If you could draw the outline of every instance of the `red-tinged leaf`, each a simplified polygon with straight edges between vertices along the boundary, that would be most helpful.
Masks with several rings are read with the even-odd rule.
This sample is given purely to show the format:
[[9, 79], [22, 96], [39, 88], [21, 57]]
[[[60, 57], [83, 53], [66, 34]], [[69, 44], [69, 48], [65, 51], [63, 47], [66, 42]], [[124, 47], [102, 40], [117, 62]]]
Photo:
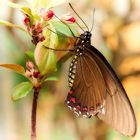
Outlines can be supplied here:
[[20, 66], [22, 65], [14, 64], [0, 64], [0, 67], [2, 67], [10, 69], [20, 74], [24, 75], [25, 74], [25, 70], [24, 67]]
[[19, 84], [13, 89], [12, 93], [13, 91], [12, 96], [12, 100], [14, 100], [15, 101], [20, 99], [24, 97], [29, 93], [30, 93], [33, 87], [33, 85], [29, 82], [24, 82]]

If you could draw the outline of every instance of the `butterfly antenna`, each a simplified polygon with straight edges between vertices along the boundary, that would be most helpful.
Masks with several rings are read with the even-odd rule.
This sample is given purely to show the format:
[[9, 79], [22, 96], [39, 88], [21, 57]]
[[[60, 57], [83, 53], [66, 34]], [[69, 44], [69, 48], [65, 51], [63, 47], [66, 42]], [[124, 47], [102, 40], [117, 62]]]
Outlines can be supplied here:
[[62, 23], [68, 27], [73, 36], [73, 37], [77, 38], [74, 34], [72, 30], [69, 26], [69, 25], [62, 21], [59, 17], [55, 15], [56, 18], [59, 19]]
[[95, 11], [95, 7], [93, 10], [93, 20], [90, 32], [92, 32], [92, 31], [94, 24], [94, 19]]
[[71, 36], [68, 36], [64, 34], [59, 32], [60, 33], [58, 33], [54, 31], [49, 28], [47, 28], [48, 30], [55, 34], [64, 36], [65, 37], [69, 38]]
[[70, 2], [69, 5], [74, 12], [84, 24], [88, 30], [89, 32], [89, 29], [87, 25], [79, 15], [75, 10], [71, 4]]
[[69, 51], [74, 52], [76, 50], [72, 49], [58, 49], [50, 48], [44, 45], [42, 46], [45, 47], [47, 49], [55, 51]]
[[54, 32], [52, 33], [59, 35], [57, 33], [49, 28], [47, 28], [49, 31]]
[[82, 31], [85, 32], [85, 30], [80, 26], [78, 22], [75, 22]]

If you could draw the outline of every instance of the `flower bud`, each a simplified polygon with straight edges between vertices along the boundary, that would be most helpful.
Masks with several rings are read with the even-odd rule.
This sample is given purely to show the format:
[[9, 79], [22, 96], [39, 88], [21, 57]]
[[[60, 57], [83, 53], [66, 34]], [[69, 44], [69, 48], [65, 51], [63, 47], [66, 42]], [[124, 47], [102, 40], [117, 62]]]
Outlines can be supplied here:
[[66, 14], [61, 17], [61, 19], [66, 23], [72, 23], [76, 22], [76, 19], [69, 13]]
[[46, 21], [47, 21], [53, 18], [54, 14], [54, 12], [53, 11], [49, 9], [50, 10], [40, 9], [40, 16]]
[[36, 78], [38, 78], [40, 73], [38, 73], [40, 72], [36, 70], [33, 72], [33, 76]]
[[37, 24], [36, 22], [36, 29], [38, 33], [42, 33], [42, 25], [39, 21]]
[[50, 19], [54, 16], [54, 12], [52, 10], [48, 10], [47, 12], [47, 16], [49, 20]]
[[30, 24], [30, 20], [28, 16], [25, 16], [24, 20], [23, 21], [26, 26], [29, 26]]
[[27, 70], [26, 69], [26, 73], [25, 74], [27, 78], [31, 78], [32, 76], [32, 72], [31, 72]]
[[27, 62], [26, 63], [26, 67], [30, 72], [33, 68], [34, 70], [34, 66], [33, 62], [29, 61]]

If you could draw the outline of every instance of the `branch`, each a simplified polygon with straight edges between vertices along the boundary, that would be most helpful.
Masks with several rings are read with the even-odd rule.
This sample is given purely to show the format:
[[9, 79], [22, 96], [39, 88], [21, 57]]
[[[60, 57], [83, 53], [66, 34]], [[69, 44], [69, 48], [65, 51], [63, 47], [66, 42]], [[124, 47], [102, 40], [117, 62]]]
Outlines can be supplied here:
[[37, 102], [40, 88], [34, 88], [34, 93], [33, 97], [32, 108], [31, 121], [31, 130], [32, 128], [31, 136], [31, 140], [36, 140], [36, 118], [37, 106]]

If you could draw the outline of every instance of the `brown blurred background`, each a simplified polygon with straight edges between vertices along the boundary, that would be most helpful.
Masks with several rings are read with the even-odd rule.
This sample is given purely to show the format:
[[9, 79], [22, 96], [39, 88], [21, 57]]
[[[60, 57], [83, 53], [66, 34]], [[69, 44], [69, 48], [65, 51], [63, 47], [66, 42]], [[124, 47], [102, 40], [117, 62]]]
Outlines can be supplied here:
[[[133, 138], [129, 138], [122, 135], [95, 118], [89, 119], [79, 119], [69, 111], [69, 109], [65, 107], [64, 102], [68, 90], [67, 77], [69, 62], [64, 63], [59, 81], [48, 83], [46, 89], [41, 92], [38, 103], [37, 122], [37, 132], [38, 140], [140, 140], [140, 96], [139, 98], [140, 90], [140, 0], [70, 0], [73, 6], [90, 28], [93, 16], [92, 11], [94, 7], [96, 11], [94, 18], [94, 28], [92, 32], [92, 44], [103, 53], [115, 70], [122, 82], [130, 99], [135, 111], [138, 125], [137, 135]], [[0, 69], [0, 90], [1, 88], [0, 97], [0, 140], [30, 140], [30, 118], [32, 95], [30, 95], [19, 101], [14, 103], [11, 99], [11, 91], [13, 86], [24, 80], [24, 78], [8, 70]], [[0, 29], [0, 63], [18, 63], [24, 66], [26, 57], [25, 56], [24, 51], [32, 47], [29, 36], [16, 29], [5, 28], [1, 26]], [[0, 19], [4, 19], [17, 24], [22, 24], [23, 15], [18, 10], [14, 10], [8, 7], [0, 0]], [[65, 2], [56, 7], [56, 12], [61, 15], [71, 10], [68, 5], [68, 1], [63, 1]], [[13, 0], [17, 3], [27, 3], [23, 0]]]

